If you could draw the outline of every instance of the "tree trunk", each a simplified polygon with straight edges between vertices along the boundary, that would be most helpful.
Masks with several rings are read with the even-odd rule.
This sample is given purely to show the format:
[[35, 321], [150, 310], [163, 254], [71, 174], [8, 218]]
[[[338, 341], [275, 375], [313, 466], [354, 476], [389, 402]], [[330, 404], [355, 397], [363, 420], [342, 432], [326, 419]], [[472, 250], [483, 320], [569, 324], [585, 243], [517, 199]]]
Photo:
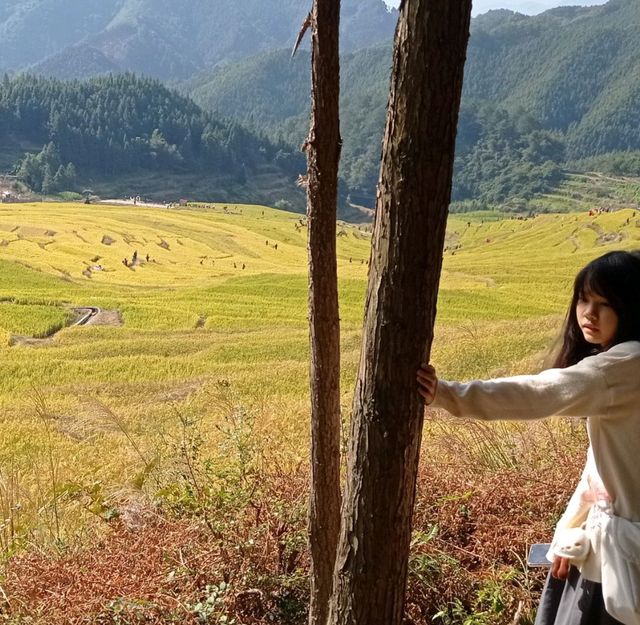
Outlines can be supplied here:
[[310, 625], [325, 625], [332, 588], [333, 574], [340, 523], [340, 341], [337, 281], [336, 232], [337, 177], [341, 143], [339, 129], [339, 26], [340, 0], [314, 0], [311, 23], [312, 29], [312, 103], [311, 126], [306, 145], [308, 164], [308, 247], [310, 268], [309, 291], [311, 359], [310, 376], [312, 439], [311, 460], [311, 487], [309, 531], [312, 564], [310, 616]]
[[429, 360], [448, 208], [450, 200], [455, 140], [472, 0], [403, 0], [396, 32], [391, 86], [378, 193], [360, 367], [354, 398], [347, 480], [329, 621], [330, 625], [400, 625], [403, 617], [410, 538], [424, 409], [417, 392], [416, 373], [420, 363]]

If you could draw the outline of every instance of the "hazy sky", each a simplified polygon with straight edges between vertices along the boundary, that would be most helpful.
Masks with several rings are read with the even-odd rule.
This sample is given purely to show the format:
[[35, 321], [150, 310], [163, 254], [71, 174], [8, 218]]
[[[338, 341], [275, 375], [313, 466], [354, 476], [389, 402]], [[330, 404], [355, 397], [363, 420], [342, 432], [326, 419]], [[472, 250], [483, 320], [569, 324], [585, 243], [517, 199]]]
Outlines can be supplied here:
[[[478, 15], [492, 9], [505, 8], [527, 14], [536, 14], [557, 6], [572, 5], [590, 6], [591, 5], [604, 4], [607, 0], [500, 0], [474, 0], [472, 15]], [[389, 5], [397, 7], [400, 0], [385, 0]]]

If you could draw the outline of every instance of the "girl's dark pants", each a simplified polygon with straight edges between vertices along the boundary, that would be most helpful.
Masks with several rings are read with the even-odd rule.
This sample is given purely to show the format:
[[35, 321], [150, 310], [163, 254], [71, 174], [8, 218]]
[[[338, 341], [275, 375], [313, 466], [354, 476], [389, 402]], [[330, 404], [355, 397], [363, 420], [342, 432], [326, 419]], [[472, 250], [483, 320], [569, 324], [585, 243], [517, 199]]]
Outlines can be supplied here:
[[605, 610], [601, 584], [584, 579], [577, 568], [571, 566], [568, 579], [564, 581], [548, 576], [544, 589], [534, 625], [622, 625], [619, 621], [610, 616]]

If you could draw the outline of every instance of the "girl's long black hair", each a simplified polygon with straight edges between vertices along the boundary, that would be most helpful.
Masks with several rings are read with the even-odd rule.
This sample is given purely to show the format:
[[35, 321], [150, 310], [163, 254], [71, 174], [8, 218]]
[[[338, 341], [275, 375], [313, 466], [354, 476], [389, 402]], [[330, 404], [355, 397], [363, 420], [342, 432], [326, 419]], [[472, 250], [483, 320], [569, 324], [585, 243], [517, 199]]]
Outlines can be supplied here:
[[575, 364], [586, 357], [602, 351], [603, 348], [589, 343], [585, 340], [576, 315], [576, 306], [581, 296], [587, 294], [595, 294], [605, 298], [618, 316], [618, 328], [612, 345], [631, 340], [640, 341], [640, 251], [629, 252], [621, 251], [613, 251], [593, 260], [580, 271], [575, 279], [573, 296], [565, 322], [562, 346], [553, 366], [563, 368]]

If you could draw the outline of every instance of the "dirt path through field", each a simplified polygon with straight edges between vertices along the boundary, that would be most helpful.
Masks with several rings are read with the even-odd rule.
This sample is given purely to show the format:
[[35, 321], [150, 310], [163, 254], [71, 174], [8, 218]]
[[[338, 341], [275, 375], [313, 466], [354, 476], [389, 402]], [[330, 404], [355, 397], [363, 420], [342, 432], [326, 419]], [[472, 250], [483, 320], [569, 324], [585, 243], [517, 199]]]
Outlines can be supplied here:
[[[75, 307], [72, 309], [77, 316], [67, 327], [71, 327], [83, 325], [120, 327], [124, 324], [119, 310], [104, 310], [92, 307]], [[60, 330], [44, 338], [16, 335], [11, 336], [10, 341], [10, 346], [24, 346], [39, 347], [48, 345], [52, 343], [55, 336]]]
[[99, 312], [90, 318], [85, 325], [98, 326], [107, 326], [118, 327], [124, 325], [120, 311], [116, 310], [104, 310], [100, 309]]

